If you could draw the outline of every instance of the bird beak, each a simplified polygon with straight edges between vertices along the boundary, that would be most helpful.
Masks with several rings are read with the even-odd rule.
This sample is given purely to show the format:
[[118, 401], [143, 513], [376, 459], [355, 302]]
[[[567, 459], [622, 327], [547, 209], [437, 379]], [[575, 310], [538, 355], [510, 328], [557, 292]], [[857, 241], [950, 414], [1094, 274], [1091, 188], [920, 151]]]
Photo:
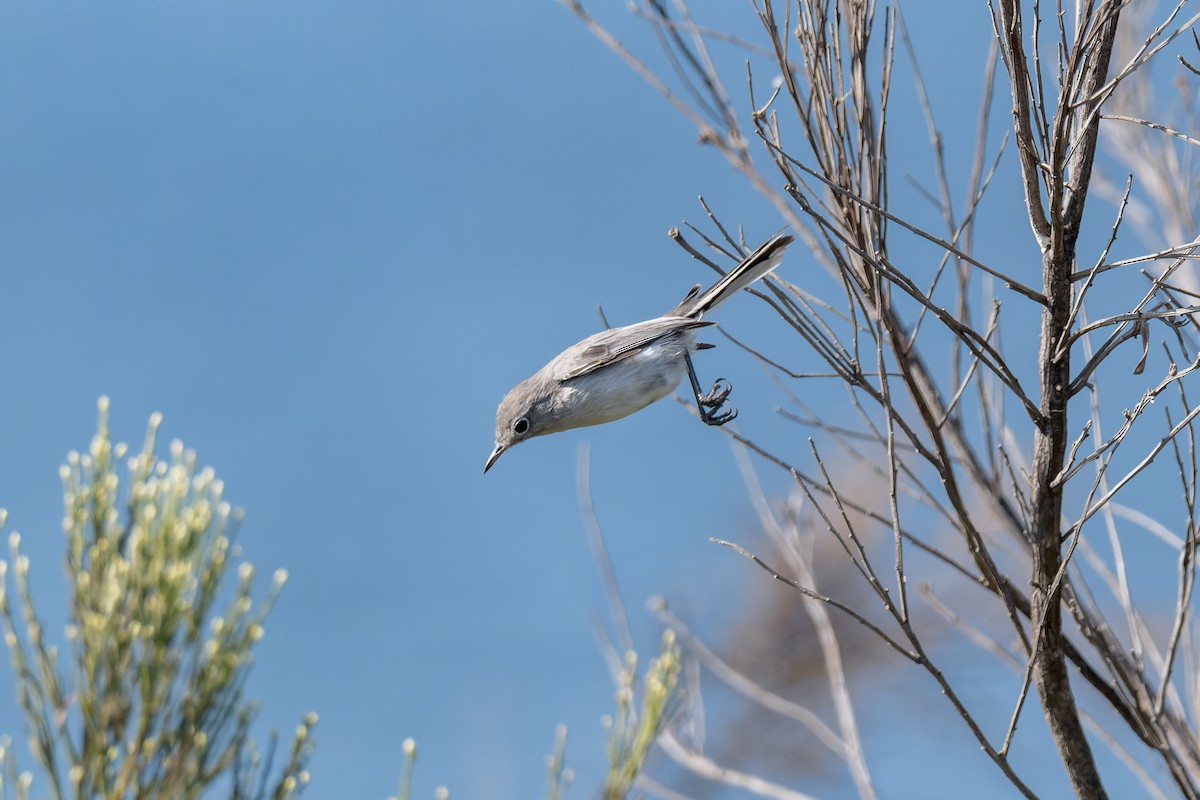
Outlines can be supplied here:
[[505, 450], [505, 446], [497, 444], [485, 464], [484, 471], [485, 475], [486, 473]]

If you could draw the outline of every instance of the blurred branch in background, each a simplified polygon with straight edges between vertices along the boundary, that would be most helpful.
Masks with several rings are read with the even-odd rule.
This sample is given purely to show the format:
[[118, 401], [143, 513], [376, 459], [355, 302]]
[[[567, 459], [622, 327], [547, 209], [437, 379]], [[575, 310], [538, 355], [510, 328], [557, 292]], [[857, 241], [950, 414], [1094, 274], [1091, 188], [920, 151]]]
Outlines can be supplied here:
[[[1121, 769], [1152, 796], [1200, 797], [1194, 609], [1197, 461], [1193, 390], [1200, 291], [1191, 264], [1196, 254], [1196, 54], [1200, 41], [1187, 2], [1127, 6], [1114, 0], [1043, 4], [1003, 0], [977, 3], [994, 36], [979, 43], [983, 58], [979, 99], [954, 97], [954, 108], [973, 108], [975, 136], [968, 170], [954, 168], [923, 72], [940, 53], [910, 36], [897, 7], [861, 0], [749, 3], [751, 34], [695, 20], [686, 0], [645, 0], [633, 6], [662, 46], [661, 71], [621, 43], [579, 0], [563, 0], [581, 22], [696, 126], [701, 140], [776, 206], [827, 272], [800, 287], [776, 276], [758, 294], [800, 339], [745, 346], [777, 376], [790, 418], [812, 436], [804, 449], [724, 428], [726, 434], [793, 480], [793, 495], [773, 502], [760, 487], [748, 461], [741, 462], [771, 554], [728, 543], [795, 591], [789, 600], [808, 616], [804, 637], [762, 637], [804, 648], [825, 678], [821, 711], [787, 697], [787, 685], [754, 679], [754, 661], [732, 664], [660, 607], [698, 673], [710, 673], [766, 715], [788, 718], [811, 739], [833, 753], [858, 797], [874, 797], [877, 789], [857, 700], [869, 678], [847, 668], [846, 654], [869, 649], [872, 674], [887, 670], [905, 675], [905, 691], [947, 704], [1005, 780], [1028, 798], [1045, 791], [1016, 746], [1037, 727], [1055, 743], [1066, 779], [1079, 797], [1105, 797], [1106, 777]], [[731, 748], [719, 762], [693, 725], [703, 717], [699, 683], [688, 677], [679, 714], [659, 742], [699, 786], [734, 785], [768, 798], [805, 796], [785, 781], [751, 773], [746, 748]], [[1006, 723], [997, 731], [952, 666], [969, 650], [1008, 670]], [[893, 202], [890, 136], [924, 127], [932, 157], [933, 189], [909, 176], [909, 192], [928, 203]], [[741, 258], [745, 249], [705, 204], [714, 233], [671, 234], [696, 259]], [[841, 384], [846, 418], [825, 418], [802, 401], [816, 373]], [[892, 112], [898, 68], [910, 75], [919, 116]], [[1151, 75], [1174, 53], [1178, 102], [1164, 102]], [[1007, 223], [1018, 208], [1029, 226], [1020, 247]], [[905, 756], [936, 767], [939, 753], [913, 751]], [[1123, 232], [1130, 221], [1142, 243], [1131, 252]], [[1093, 190], [1111, 206], [1087, 202]], [[1008, 92], [995, 86], [998, 66]], [[772, 658], [793, 657], [775, 645]]]

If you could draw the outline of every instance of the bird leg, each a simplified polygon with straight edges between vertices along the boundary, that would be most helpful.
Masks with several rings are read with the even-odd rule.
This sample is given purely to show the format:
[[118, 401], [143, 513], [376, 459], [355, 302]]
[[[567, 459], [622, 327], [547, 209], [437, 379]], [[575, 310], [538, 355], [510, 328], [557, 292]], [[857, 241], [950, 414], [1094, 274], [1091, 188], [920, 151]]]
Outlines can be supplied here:
[[719, 413], [732, 389], [731, 383], [723, 378], [719, 378], [708, 393], [702, 394], [699, 382], [689, 353], [685, 353], [685, 359], [689, 376], [700, 418], [706, 425], [721, 426], [733, 420], [737, 415], [737, 410], [731, 410]]

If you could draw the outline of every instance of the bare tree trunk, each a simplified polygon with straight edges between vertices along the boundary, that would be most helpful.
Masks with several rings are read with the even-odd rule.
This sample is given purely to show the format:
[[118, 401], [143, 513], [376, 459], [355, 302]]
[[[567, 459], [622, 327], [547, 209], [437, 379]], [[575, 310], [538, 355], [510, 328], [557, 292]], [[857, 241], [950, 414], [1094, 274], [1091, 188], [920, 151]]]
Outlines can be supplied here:
[[1069, 384], [1069, 359], [1065, 354], [1055, 359], [1055, 345], [1066, 328], [1070, 310], [1070, 261], [1056, 259], [1047, 253], [1042, 271], [1050, 305], [1043, 314], [1040, 362], [1043, 421], [1035, 439], [1033, 470], [1032, 566], [1033, 572], [1032, 610], [1036, 628], [1033, 678], [1055, 741], [1078, 797], [1106, 798], [1079, 716], [1064, 656], [1060, 573], [1063, 569], [1061, 526], [1062, 514], [1062, 486], [1053, 482], [1063, 465], [1067, 443], [1067, 388]]
[[[1062, 589], [1066, 574], [1063, 553], [1062, 483], [1056, 480], [1063, 468], [1069, 439], [1068, 406], [1071, 381], [1070, 349], [1059, 346], [1070, 335], [1072, 282], [1076, 246], [1094, 160], [1099, 124], [1099, 93], [1106, 79], [1119, 17], [1119, 3], [1107, 2], [1081, 15], [1067, 80], [1055, 115], [1049, 159], [1040, 158], [1031, 130], [1031, 117], [1036, 109], [1045, 120], [1045, 108], [1038, 97], [1031, 97], [1030, 76], [1023, 47], [1020, 5], [1016, 0], [1001, 3], [1002, 39], [1013, 90], [1014, 118], [1025, 177], [1026, 196], [1032, 227], [1043, 249], [1042, 278], [1046, 307], [1042, 314], [1039, 366], [1041, 419], [1034, 440], [1031, 538], [1033, 591], [1031, 601], [1035, 630], [1032, 674], [1050, 729], [1078, 797], [1106, 798], [1078, 712], [1067, 667], [1062, 624]], [[1049, 209], [1043, 208], [1040, 189], [1043, 160], [1049, 160], [1051, 169], [1046, 185]]]

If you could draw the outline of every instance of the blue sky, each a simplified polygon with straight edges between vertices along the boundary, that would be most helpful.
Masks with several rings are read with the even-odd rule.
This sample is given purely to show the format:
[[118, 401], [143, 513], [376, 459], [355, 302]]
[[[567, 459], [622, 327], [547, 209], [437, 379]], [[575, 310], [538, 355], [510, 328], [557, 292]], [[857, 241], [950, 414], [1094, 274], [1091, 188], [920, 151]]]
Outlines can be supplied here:
[[[48, 621], [63, 620], [58, 465], [93, 434], [98, 396], [111, 396], [114, 436], [139, 443], [150, 412], [163, 411], [162, 440], [180, 438], [225, 480], [229, 499], [247, 511], [239, 542], [264, 575], [285, 566], [291, 578], [267, 627], [249, 692], [264, 703], [261, 730], [290, 731], [307, 710], [320, 713], [310, 797], [381, 797], [395, 791], [403, 739], [418, 740], [417, 797], [445, 783], [457, 797], [526, 798], [539, 795], [556, 724], [571, 728], [568, 760], [580, 776], [571, 797], [591, 797], [605, 763], [600, 717], [612, 709], [612, 690], [592, 624], [607, 612], [575, 497], [579, 448], [589, 446], [595, 502], [644, 653], [655, 650], [660, 630], [643, 606], [655, 594], [719, 644], [730, 625], [752, 613], [764, 577], [707, 540], [712, 534], [760, 542], [727, 440], [669, 400], [617, 424], [534, 441], [509, 452], [484, 479], [496, 405], [507, 389], [565, 346], [598, 329], [597, 302], [614, 325], [640, 320], [671, 307], [691, 284], [710, 278], [664, 235], [684, 219], [701, 222], [698, 194], [757, 241], [783, 224], [664, 103], [556, 3], [215, 2], [207, 3], [41, 4], [19, 0], [0, 7], [0, 320], [0, 502], [24, 542]], [[727, 344], [701, 356], [702, 378], [730, 377], [743, 432], [802, 445], [805, 433], [773, 416], [780, 397], [754, 358]], [[981, 8], [954, 18], [940, 10], [938, 29], [958, 31], [925, 69], [938, 97], [976, 96], [988, 23]], [[969, 741], [961, 741], [946, 790], [1007, 789]], [[768, 339], [781, 328], [748, 299], [723, 306], [720, 320], [741, 335]], [[965, 109], [947, 101], [951, 158], [963, 157], [973, 136], [975, 100]], [[657, 64], [647, 28], [620, 10], [603, 16]], [[928, 175], [924, 129], [898, 127], [895, 153], [922, 152], [909, 171]], [[20, 738], [11, 694], [0, 691], [0, 728]], [[798, 246], [782, 269], [793, 281], [816, 268]], [[879, 744], [880, 782], [907, 769]], [[917, 3], [908, 19], [919, 44], [933, 36]], [[1033, 755], [1051, 788], [1059, 786], [1054, 757]], [[952, 738], [964, 739], [951, 717], [940, 717]], [[1026, 239], [1019, 203], [1008, 214]], [[813, 403], [839, 403], [818, 385]]]

